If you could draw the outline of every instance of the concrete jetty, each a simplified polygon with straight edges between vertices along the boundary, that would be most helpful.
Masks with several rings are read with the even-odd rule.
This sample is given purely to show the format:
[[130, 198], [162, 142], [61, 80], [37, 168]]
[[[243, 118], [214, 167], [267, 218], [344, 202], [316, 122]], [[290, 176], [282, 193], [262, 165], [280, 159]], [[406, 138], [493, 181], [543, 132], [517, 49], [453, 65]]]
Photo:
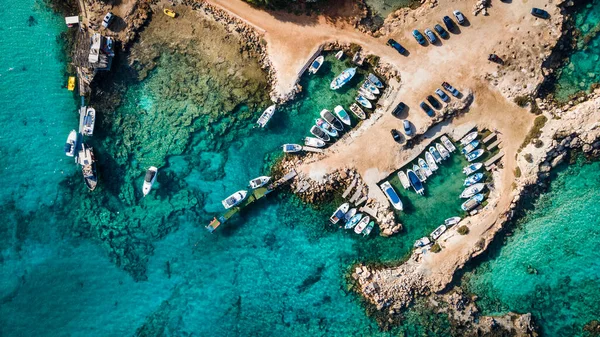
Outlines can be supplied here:
[[493, 164], [504, 156], [504, 152], [502, 151], [500, 152], [485, 162], [484, 165], [488, 171], [490, 170], [490, 166], [493, 165]]

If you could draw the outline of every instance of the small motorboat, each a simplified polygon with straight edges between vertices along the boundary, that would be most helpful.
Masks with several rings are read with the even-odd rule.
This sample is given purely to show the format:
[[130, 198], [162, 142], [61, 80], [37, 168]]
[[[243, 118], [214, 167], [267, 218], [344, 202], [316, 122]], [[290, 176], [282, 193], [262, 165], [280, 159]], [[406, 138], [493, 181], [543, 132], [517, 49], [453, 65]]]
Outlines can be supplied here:
[[453, 152], [457, 149], [456, 148], [453, 144], [449, 139], [448, 137], [444, 135], [444, 136], [441, 137], [441, 141], [448, 151]]
[[354, 232], [357, 234], [361, 234], [367, 226], [368, 225], [370, 220], [370, 216], [366, 216], [362, 218], [354, 228]]
[[466, 145], [461, 151], [462, 154], [468, 154], [475, 150], [479, 145], [481, 143], [477, 140], [474, 140]]
[[344, 54], [343, 50], [338, 51], [335, 55], [335, 58], [339, 60], [341, 60], [343, 58]]
[[[413, 165], [413, 170], [415, 174], [421, 182], [425, 182], [427, 177], [426, 176], [422, 171], [418, 165], [416, 164]], [[409, 178], [410, 180], [410, 177]]]
[[421, 170], [425, 175], [427, 177], [431, 176], [433, 173], [429, 166], [424, 159], [420, 158], [418, 158], [418, 165], [420, 166]]
[[351, 112], [358, 118], [362, 120], [366, 119], [366, 115], [364, 111], [360, 106], [355, 103], [352, 103], [350, 107]]
[[271, 180], [271, 177], [269, 176], [260, 176], [249, 181], [249, 185], [252, 189], [256, 189], [265, 185]]
[[80, 130], [83, 135], [86, 136], [92, 136], [94, 131], [95, 121], [96, 116], [95, 115], [95, 109], [91, 107], [89, 107], [86, 109], [82, 108], [82, 115], [80, 118], [80, 122], [81, 126]]
[[350, 220], [345, 224], [344, 228], [346, 229], [350, 229], [357, 225], [357, 224], [362, 218], [362, 213], [358, 213], [356, 214], [350, 218]]
[[449, 152], [442, 144], [438, 143], [435, 144], [435, 145], [443, 160], [445, 160], [449, 158], [450, 157], [450, 153]]
[[431, 234], [431, 238], [434, 240], [436, 240], [447, 230], [447, 226], [445, 225], [441, 225], [435, 229]]
[[463, 173], [466, 173], [464, 174], [469, 175], [479, 170], [483, 167], [483, 163], [474, 163], [472, 164], [467, 166], [463, 168]]
[[302, 146], [298, 144], [285, 144], [281, 147], [283, 147], [283, 152], [286, 153], [294, 153], [298, 152], [302, 150]]
[[342, 121], [342, 123], [343, 123], [349, 126], [351, 125], [351, 120], [349, 115], [348, 114], [341, 105], [339, 105], [334, 108], [334, 112], [338, 119]]
[[323, 131], [332, 137], [337, 137], [338, 135], [338, 131], [333, 128], [327, 121], [322, 118], [317, 118], [315, 121], [316, 126], [317, 126]]
[[348, 212], [350, 205], [349, 203], [344, 203], [336, 209], [330, 218], [330, 222], [333, 224], [337, 224], [340, 220], [344, 219], [345, 214]]
[[276, 106], [277, 105], [271, 105], [263, 112], [257, 121], [257, 125], [263, 129], [270, 120], [274, 114]]
[[344, 215], [344, 219], [343, 219], [346, 224], [357, 212], [357, 210], [356, 208], [352, 208]]
[[430, 152], [426, 151], [425, 153], [425, 157], [426, 161], [430, 168], [432, 172], [433, 172], [437, 171], [439, 167], [438, 166], [433, 156]]
[[424, 237], [422, 238], [417, 240], [414, 244], [414, 245], [415, 248], [419, 248], [424, 247], [432, 243], [428, 237]]
[[464, 146], [476, 139], [478, 135], [478, 133], [477, 131], [473, 131], [465, 136], [460, 140], [460, 143]]
[[247, 194], [247, 191], [243, 190], [239, 191], [238, 191], [231, 195], [227, 198], [223, 200], [222, 201], [222, 205], [223, 205], [225, 209], [229, 209], [237, 205], [242, 202], [246, 198]]
[[446, 226], [450, 227], [460, 222], [461, 220], [461, 218], [457, 216], [456, 217], [452, 217], [445, 220], [444, 223]]
[[93, 148], [89, 147], [85, 144], [81, 144], [82, 149], [78, 152], [78, 161], [82, 168], [82, 172], [84, 179], [86, 185], [91, 192], [96, 188], [97, 184], [97, 179], [96, 162], [93, 151]]
[[380, 90], [372, 83], [368, 81], [365, 81], [361, 86], [360, 88], [370, 92], [374, 94], [374, 95], [378, 95], [380, 94]]
[[321, 55], [316, 58], [315, 59], [311, 65], [308, 70], [309, 74], [316, 74], [322, 65], [324, 61], [324, 56]]
[[358, 93], [362, 96], [368, 99], [369, 100], [375, 100], [376, 98], [376, 97], [373, 93], [368, 90], [361, 87], [358, 89]]
[[371, 73], [369, 73], [367, 78], [369, 82], [370, 82], [378, 88], [383, 88], [383, 84], [379, 78], [373, 74]]
[[353, 78], [356, 73], [356, 68], [349, 68], [344, 70], [341, 74], [334, 78], [330, 85], [330, 89], [335, 90], [339, 89], [340, 88], [347, 83]]
[[467, 188], [461, 193], [460, 198], [466, 199], [471, 197], [476, 194], [481, 192], [485, 187], [485, 183], [477, 183]]
[[410, 182], [405, 172], [403, 171], [399, 171], [397, 175], [402, 185], [405, 189], [409, 189], [410, 187]]
[[73, 129], [69, 134], [64, 147], [65, 154], [70, 157], [74, 157], [76, 151], [77, 145], [77, 132]]
[[311, 127], [310, 132], [311, 134], [325, 142], [330, 141], [331, 137], [320, 128], [315, 125]]
[[415, 172], [409, 169], [408, 171], [407, 169], [407, 175], [410, 181], [410, 183], [417, 194], [422, 195], [424, 194], [424, 189], [422, 183], [418, 177], [417, 176]]
[[484, 151], [483, 149], [478, 149], [466, 155], [466, 157], [467, 161], [471, 162], [475, 160], [483, 155]]
[[466, 178], [463, 185], [466, 187], [468, 187], [478, 182], [484, 177], [483, 173], [476, 173]]
[[334, 129], [338, 131], [342, 131], [343, 129], [343, 125], [340, 121], [340, 120], [335, 117], [329, 110], [325, 109], [324, 109], [320, 112], [320, 116], [331, 125]]
[[173, 10], [169, 9], [165, 9], [167, 8], [163, 9], [163, 13], [168, 16], [172, 18], [175, 18], [177, 14]]
[[442, 159], [442, 158], [440, 154], [434, 146], [430, 146], [428, 150], [430, 150], [429, 151], [433, 157], [436, 163], [441, 163]]
[[67, 89], [70, 91], [74, 91], [76, 83], [76, 78], [74, 76], [70, 76], [68, 79]]
[[151, 190], [152, 186], [156, 180], [157, 176], [157, 168], [153, 166], [151, 166], [146, 172], [144, 179], [143, 186], [142, 191], [143, 189], [143, 196], [145, 197]]
[[311, 137], [305, 137], [305, 141], [304, 142], [306, 146], [316, 147], [317, 148], [321, 148], [325, 146], [327, 144], [322, 140], [317, 138]]
[[361, 95], [358, 95], [355, 99], [356, 101], [364, 107], [368, 109], [370, 109], [372, 108], [372, 104], [371, 103], [368, 99]]
[[373, 228], [374, 228], [375, 223], [372, 220], [363, 231], [362, 230], [363, 236], [367, 236], [371, 233]]
[[389, 182], [388, 183], [387, 181], [380, 185], [380, 187], [394, 208], [401, 211], [403, 210], [403, 205], [398, 195]]
[[485, 198], [483, 194], [476, 194], [470, 198], [461, 205], [461, 209], [464, 211], [468, 212], [480, 205], [481, 203], [484, 199]]

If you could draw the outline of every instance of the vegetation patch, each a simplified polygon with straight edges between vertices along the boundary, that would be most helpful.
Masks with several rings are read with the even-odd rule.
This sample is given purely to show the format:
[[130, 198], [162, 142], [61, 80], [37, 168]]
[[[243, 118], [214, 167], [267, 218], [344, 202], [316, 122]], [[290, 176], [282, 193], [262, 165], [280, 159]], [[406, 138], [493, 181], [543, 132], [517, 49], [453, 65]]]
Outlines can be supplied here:
[[544, 126], [547, 121], [548, 120], [546, 116], [542, 115], [539, 116], [534, 119], [534, 124], [525, 138], [519, 150], [520, 150], [532, 142], [532, 140], [539, 138], [541, 135], [541, 130]]
[[520, 168], [521, 167], [517, 166], [514, 171], [514, 174], [516, 178], [522, 177], [521, 176], [522, 173]]
[[431, 252], [433, 253], [437, 253], [441, 251], [441, 246], [437, 243], [435, 243], [430, 249]]
[[465, 225], [460, 226], [457, 230], [457, 232], [461, 235], [465, 235], [469, 233], [469, 228]]

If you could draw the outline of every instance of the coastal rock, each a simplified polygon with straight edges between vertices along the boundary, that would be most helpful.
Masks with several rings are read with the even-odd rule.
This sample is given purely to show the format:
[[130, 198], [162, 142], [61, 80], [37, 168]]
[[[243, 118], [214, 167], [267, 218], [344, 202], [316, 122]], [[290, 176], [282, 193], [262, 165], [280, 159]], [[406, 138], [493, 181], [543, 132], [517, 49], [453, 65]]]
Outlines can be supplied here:
[[563, 162], [566, 156], [566, 153], [561, 153], [561, 154], [557, 156], [553, 159], [551, 163], [551, 167], [554, 168]]

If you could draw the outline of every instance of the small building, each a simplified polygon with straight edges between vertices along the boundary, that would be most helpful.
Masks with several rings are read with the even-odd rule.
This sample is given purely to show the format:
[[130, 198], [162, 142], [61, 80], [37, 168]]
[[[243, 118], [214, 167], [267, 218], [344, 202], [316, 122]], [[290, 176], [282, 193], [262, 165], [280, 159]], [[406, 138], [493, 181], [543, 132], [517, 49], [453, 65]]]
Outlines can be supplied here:
[[79, 16], [67, 16], [69, 17], [65, 17], [65, 21], [67, 26], [69, 27], [73, 27], [74, 25], [78, 25], [79, 23]]
[[112, 58], [114, 57], [113, 42], [112, 38], [106, 38], [98, 33], [94, 33], [91, 38], [89, 53], [88, 57], [88, 61], [94, 70], [101, 71], [110, 70], [112, 62]]

